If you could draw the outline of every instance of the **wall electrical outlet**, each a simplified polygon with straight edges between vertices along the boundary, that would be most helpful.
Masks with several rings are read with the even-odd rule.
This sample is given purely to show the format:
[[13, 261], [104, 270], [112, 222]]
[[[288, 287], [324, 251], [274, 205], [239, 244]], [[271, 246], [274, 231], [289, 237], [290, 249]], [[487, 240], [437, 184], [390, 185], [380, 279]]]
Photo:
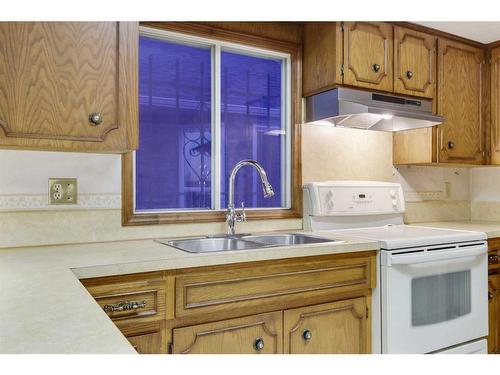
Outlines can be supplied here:
[[77, 178], [48, 178], [49, 190], [49, 204], [77, 204]]

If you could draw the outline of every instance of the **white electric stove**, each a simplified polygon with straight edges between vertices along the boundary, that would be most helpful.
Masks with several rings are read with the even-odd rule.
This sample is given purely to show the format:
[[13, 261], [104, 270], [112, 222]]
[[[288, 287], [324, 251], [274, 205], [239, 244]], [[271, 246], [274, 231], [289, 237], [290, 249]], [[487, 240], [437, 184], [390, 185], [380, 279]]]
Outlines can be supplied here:
[[487, 245], [485, 233], [479, 232], [451, 230], [405, 225], [403, 219], [405, 204], [401, 186], [396, 183], [365, 181], [331, 181], [309, 184], [304, 185], [304, 230], [326, 231], [348, 236], [378, 241], [381, 248], [378, 258], [378, 286], [373, 292], [372, 321], [372, 348], [374, 353], [487, 353], [486, 337], [488, 333], [487, 266]]

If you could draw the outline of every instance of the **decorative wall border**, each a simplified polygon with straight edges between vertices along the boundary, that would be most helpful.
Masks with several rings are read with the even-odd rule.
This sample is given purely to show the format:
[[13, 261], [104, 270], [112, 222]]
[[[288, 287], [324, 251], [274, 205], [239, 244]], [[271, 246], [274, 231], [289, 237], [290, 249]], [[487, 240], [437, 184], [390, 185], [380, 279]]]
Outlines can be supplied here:
[[121, 194], [90, 194], [80, 193], [78, 196], [78, 203], [75, 205], [48, 205], [48, 194], [8, 194], [0, 195], [0, 211], [19, 211], [42, 210], [64, 210], [87, 209], [121, 209]]

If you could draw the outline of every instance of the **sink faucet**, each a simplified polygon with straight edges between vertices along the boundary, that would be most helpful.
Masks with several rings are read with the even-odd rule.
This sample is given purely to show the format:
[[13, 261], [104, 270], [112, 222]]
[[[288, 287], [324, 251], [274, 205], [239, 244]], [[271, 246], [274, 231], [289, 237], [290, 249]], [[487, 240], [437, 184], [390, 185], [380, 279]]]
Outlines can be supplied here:
[[233, 235], [235, 234], [235, 222], [242, 222], [246, 221], [246, 216], [243, 201], [242, 204], [241, 214], [236, 212], [234, 204], [234, 187], [236, 174], [243, 166], [251, 166], [255, 168], [259, 174], [261, 179], [264, 196], [266, 198], [272, 197], [274, 193], [273, 189], [267, 178], [266, 172], [260, 164], [253, 160], [242, 160], [234, 166], [231, 172], [229, 180], [229, 198], [226, 216], [226, 220], [228, 227], [228, 234]]

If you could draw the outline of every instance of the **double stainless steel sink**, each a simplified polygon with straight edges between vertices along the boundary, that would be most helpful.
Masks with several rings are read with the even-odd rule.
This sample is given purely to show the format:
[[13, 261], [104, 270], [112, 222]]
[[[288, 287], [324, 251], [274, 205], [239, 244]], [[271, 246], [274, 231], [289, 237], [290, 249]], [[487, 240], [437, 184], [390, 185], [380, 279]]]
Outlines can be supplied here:
[[181, 250], [192, 253], [200, 253], [241, 250], [254, 249], [273, 247], [285, 247], [309, 244], [330, 243], [338, 243], [342, 241], [310, 235], [295, 233], [275, 233], [271, 234], [253, 235], [247, 234], [192, 238], [174, 240], [164, 239], [158, 239], [157, 242], [174, 247]]

